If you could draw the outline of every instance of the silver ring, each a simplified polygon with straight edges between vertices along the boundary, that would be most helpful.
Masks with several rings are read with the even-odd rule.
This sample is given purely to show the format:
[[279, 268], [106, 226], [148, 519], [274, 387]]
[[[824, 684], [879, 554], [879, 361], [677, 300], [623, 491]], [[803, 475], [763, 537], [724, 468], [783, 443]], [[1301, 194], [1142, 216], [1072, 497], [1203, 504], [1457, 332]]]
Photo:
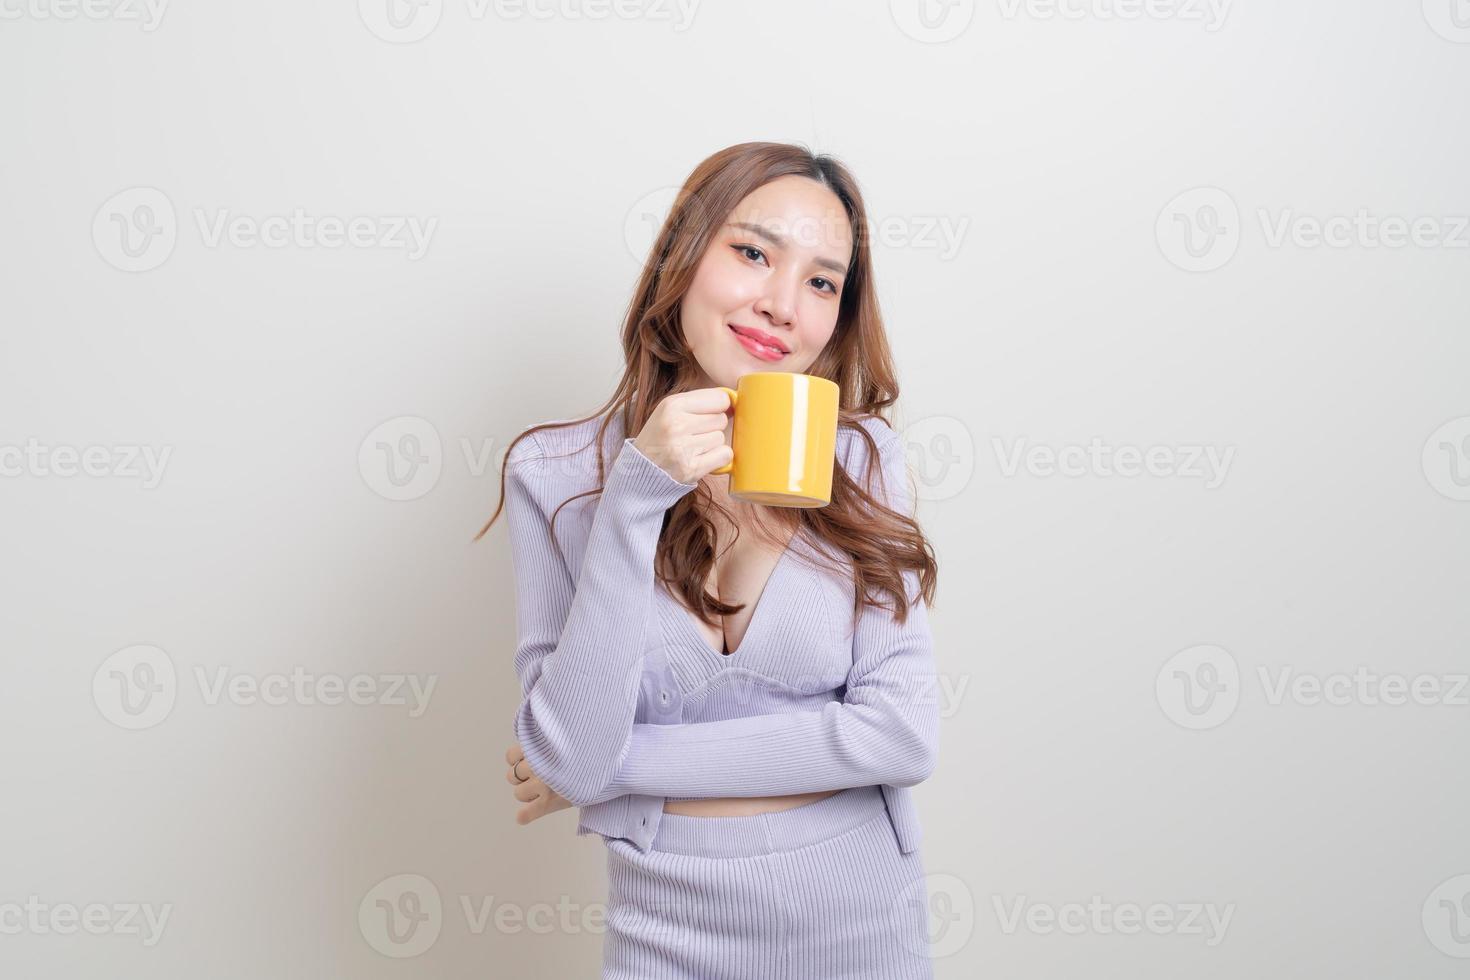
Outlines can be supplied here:
[[519, 762], [523, 760], [517, 760], [512, 767], [512, 773], [520, 784], [530, 780], [527, 778], [519, 777], [518, 768]]

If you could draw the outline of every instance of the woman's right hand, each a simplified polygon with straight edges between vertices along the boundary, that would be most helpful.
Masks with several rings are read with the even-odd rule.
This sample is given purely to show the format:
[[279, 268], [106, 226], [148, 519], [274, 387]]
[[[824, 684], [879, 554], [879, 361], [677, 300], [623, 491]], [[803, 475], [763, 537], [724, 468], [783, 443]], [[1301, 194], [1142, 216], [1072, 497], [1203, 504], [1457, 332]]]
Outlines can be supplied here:
[[732, 460], [734, 450], [725, 443], [724, 434], [729, 422], [730, 396], [720, 388], [714, 387], [675, 393], [665, 397], [656, 405], [634, 442], [636, 448], [679, 483], [693, 483]]

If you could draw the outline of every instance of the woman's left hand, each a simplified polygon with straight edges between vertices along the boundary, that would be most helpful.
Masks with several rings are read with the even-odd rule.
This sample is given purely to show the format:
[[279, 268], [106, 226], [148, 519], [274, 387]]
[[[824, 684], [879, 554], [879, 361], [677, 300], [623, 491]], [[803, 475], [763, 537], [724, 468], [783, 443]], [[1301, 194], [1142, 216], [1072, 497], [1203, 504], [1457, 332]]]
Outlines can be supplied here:
[[506, 776], [508, 782], [512, 784], [515, 798], [526, 805], [517, 810], [516, 819], [518, 824], [525, 825], [541, 817], [558, 810], [569, 808], [572, 804], [553, 790], [535, 775], [518, 742], [508, 749], [505, 757], [508, 765]]

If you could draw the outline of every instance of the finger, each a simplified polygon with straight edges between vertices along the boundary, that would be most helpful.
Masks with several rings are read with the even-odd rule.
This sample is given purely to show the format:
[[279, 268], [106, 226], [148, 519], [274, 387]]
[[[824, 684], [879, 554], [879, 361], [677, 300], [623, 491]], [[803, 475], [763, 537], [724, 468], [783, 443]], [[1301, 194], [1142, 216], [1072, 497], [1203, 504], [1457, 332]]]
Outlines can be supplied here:
[[730, 396], [719, 387], [709, 387], [679, 393], [669, 397], [677, 400], [676, 407], [687, 414], [702, 417], [703, 420], [721, 424], [727, 419], [727, 414], [732, 407]]
[[528, 804], [519, 809], [516, 816], [517, 823], [521, 825], [526, 825], [542, 816], [547, 812], [541, 801], [537, 801]]
[[727, 444], [726, 443], [723, 431], [716, 430], [689, 437], [688, 443], [695, 456]]
[[518, 784], [533, 775], [530, 763], [521, 756], [511, 760], [506, 760], [511, 763], [506, 772], [506, 780], [513, 784]]
[[530, 802], [543, 796], [549, 788], [539, 780], [530, 780], [513, 788], [513, 794], [516, 799], [522, 802]]
[[505, 754], [505, 761], [509, 764], [513, 764], [525, 756], [518, 743], [514, 743], [507, 750]]
[[713, 448], [696, 454], [693, 465], [696, 470], [706, 467], [714, 469], [733, 461], [734, 455], [733, 448], [722, 443]]

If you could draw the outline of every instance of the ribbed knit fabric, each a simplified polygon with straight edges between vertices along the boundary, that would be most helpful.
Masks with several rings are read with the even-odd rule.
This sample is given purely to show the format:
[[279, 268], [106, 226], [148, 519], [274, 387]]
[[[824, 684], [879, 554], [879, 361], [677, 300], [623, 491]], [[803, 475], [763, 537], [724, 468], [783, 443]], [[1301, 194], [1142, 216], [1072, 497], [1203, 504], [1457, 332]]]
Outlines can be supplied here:
[[[506, 464], [507, 510], [516, 587], [518, 642], [514, 660], [523, 695], [512, 728], [535, 774], [582, 811], [577, 831], [630, 842], [645, 854], [654, 846], [665, 798], [748, 797], [877, 786], [902, 855], [914, 852], [922, 836], [909, 788], [931, 773], [938, 748], [939, 719], [931, 635], [915, 572], [904, 573], [911, 603], [902, 627], [887, 606], [865, 606], [853, 630], [850, 581], [843, 610], [840, 578], [796, 566], [796, 541], [772, 574], [739, 649], [729, 657], [714, 651], [692, 627], [692, 615], [654, 582], [653, 563], [665, 511], [698, 484], [678, 482], [639, 451], [614, 417], [603, 446], [609, 465], [603, 492], [563, 506], [552, 535], [549, 516], [564, 500], [597, 486], [596, 419], [521, 439]], [[861, 421], [877, 443], [880, 480], [869, 490], [902, 512], [911, 513], [912, 499], [901, 441], [882, 420]], [[861, 484], [867, 446], [850, 425], [839, 427], [836, 462]]]
[[608, 909], [601, 976], [606, 980], [932, 980], [927, 917], [927, 887], [918, 853], [901, 853], [877, 786], [852, 788], [814, 803], [766, 814], [723, 818], [666, 814], [648, 853], [623, 840], [607, 841]]

